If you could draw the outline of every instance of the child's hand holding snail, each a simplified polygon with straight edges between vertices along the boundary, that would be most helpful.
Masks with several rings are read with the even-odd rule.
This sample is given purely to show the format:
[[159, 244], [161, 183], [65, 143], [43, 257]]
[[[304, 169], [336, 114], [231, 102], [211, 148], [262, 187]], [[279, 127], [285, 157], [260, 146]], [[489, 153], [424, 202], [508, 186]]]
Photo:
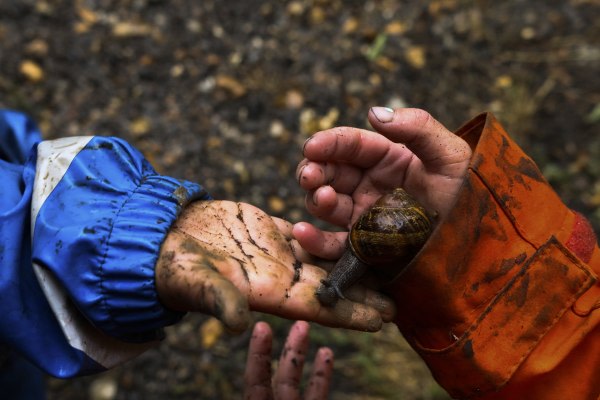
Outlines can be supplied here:
[[[471, 150], [467, 143], [448, 130], [425, 111], [416, 109], [398, 109], [394, 111], [376, 106], [369, 111], [369, 121], [377, 132], [347, 127], [336, 128], [316, 133], [306, 143], [303, 150], [305, 158], [298, 166], [297, 175], [300, 185], [307, 191], [306, 206], [310, 213], [325, 221], [349, 230], [355, 222], [379, 197], [400, 187], [421, 203], [429, 216], [442, 219], [451, 208], [467, 170], [471, 155]], [[293, 229], [294, 236], [308, 252], [326, 259], [338, 259], [346, 247], [346, 232], [324, 232], [307, 223], [298, 223]], [[331, 291], [319, 297], [331, 298]]]

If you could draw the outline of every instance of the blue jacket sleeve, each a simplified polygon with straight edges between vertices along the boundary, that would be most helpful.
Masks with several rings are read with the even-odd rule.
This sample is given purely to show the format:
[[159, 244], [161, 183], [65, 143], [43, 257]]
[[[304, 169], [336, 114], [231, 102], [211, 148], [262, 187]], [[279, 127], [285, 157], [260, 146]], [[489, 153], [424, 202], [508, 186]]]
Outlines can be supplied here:
[[23, 114], [0, 110], [0, 168], [4, 181], [0, 188], [0, 309], [3, 315], [0, 325], [0, 342], [17, 351], [54, 376], [67, 377], [108, 368], [138, 354], [161, 336], [162, 328], [177, 321], [183, 315], [164, 308], [158, 300], [154, 282], [154, 268], [162, 241], [183, 207], [191, 201], [210, 198], [200, 185], [157, 174], [139, 152], [120, 139], [101, 137], [74, 137], [42, 142], [34, 125]]

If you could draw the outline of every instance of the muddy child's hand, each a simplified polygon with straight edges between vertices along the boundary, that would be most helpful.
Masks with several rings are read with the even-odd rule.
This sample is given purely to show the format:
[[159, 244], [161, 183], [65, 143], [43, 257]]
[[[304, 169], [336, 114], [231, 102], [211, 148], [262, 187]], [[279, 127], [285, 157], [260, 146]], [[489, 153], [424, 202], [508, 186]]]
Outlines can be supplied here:
[[[311, 214], [325, 221], [348, 230], [359, 216], [382, 195], [398, 187], [402, 187], [422, 204], [428, 212], [438, 220], [444, 218], [452, 207], [464, 178], [471, 156], [471, 150], [467, 143], [447, 129], [427, 112], [417, 109], [391, 109], [375, 107], [370, 110], [368, 119], [377, 132], [348, 127], [339, 127], [316, 133], [306, 142], [303, 151], [305, 159], [297, 167], [297, 177], [301, 187], [307, 191], [306, 206]], [[293, 234], [305, 250], [316, 256], [328, 259], [337, 259], [342, 254], [347, 233], [343, 232], [334, 233], [321, 231], [312, 225], [304, 222], [294, 226]]]
[[166, 307], [180, 311], [200, 311], [216, 316], [232, 331], [241, 331], [247, 328], [251, 321], [250, 310], [260, 311], [291, 319], [312, 321], [328, 326], [370, 331], [378, 331], [383, 323], [393, 319], [394, 307], [391, 301], [377, 292], [363, 288], [356, 289], [348, 299], [340, 302], [333, 308], [322, 307], [315, 295], [315, 291], [327, 274], [326, 270], [314, 264], [315, 260], [298, 246], [291, 236], [292, 224], [280, 219], [271, 217], [259, 209], [248, 204], [228, 201], [201, 201], [188, 206], [172, 227], [162, 247], [156, 269], [156, 284], [160, 300]]

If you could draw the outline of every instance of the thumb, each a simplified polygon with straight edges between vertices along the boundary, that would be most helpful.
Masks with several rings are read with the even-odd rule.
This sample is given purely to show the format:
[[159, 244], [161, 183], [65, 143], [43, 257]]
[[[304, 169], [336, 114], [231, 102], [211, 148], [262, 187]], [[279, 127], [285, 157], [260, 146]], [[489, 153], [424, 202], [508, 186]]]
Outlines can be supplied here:
[[412, 108], [401, 108], [394, 110], [383, 107], [372, 107], [368, 114], [368, 119], [374, 129], [392, 141], [406, 145], [423, 163], [426, 168], [432, 172], [438, 172], [442, 171], [447, 174], [449, 165], [461, 164], [461, 174], [471, 156], [471, 149], [465, 141], [451, 132], [424, 110]]
[[242, 332], [250, 326], [251, 316], [247, 298], [227, 279], [221, 275], [213, 265], [210, 253], [206, 251], [193, 239], [173, 228], [163, 244], [156, 267], [155, 275], [156, 287], [160, 300], [164, 306], [176, 311], [194, 311], [209, 314], [219, 319], [227, 329], [233, 332]]

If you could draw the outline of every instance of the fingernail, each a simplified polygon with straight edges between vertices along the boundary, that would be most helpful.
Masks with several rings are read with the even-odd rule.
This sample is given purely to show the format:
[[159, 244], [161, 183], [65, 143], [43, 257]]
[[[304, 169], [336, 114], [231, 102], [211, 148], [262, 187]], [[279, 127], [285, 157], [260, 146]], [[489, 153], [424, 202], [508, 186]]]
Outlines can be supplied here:
[[300, 185], [302, 178], [302, 173], [303, 171], [306, 167], [306, 165], [303, 165], [300, 169], [297, 174], [297, 180]]
[[377, 120], [382, 123], [385, 123], [389, 122], [393, 119], [394, 111], [393, 109], [386, 107], [373, 107], [372, 106], [371, 111]]
[[305, 148], [307, 144], [313, 137], [313, 136], [309, 137], [304, 143], [302, 149], [302, 153], [304, 156]]

